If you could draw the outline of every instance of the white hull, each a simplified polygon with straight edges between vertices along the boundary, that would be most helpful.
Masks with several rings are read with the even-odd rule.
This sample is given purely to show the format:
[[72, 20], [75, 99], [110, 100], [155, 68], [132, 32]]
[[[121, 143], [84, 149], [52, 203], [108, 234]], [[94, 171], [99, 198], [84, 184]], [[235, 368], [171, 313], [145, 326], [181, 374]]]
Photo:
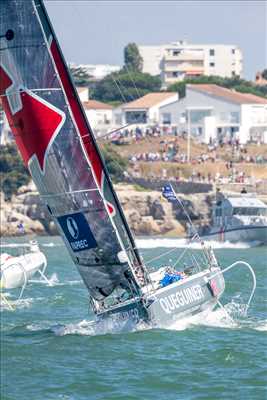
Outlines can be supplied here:
[[39, 270], [43, 271], [46, 266], [46, 258], [42, 252], [33, 252], [35, 253], [30, 253], [17, 257], [10, 257], [2, 264], [0, 268], [1, 274], [1, 278], [0, 287], [4, 289], [12, 289], [22, 287], [26, 284], [28, 280], [32, 278], [35, 273]]
[[162, 288], [154, 289], [151, 287], [144, 287], [142, 301], [139, 299], [133, 299], [120, 305], [115, 306], [106, 311], [97, 314], [102, 320], [107, 317], [115, 320], [122, 321], [134, 320], [137, 323], [141, 321], [149, 322], [158, 327], [172, 323], [187, 316], [191, 316], [210, 310], [216, 306], [218, 300], [223, 293], [225, 288], [224, 278], [220, 268], [213, 268], [210, 270], [205, 270], [180, 281], [168, 285]]
[[202, 239], [206, 240], [223, 241], [221, 242], [227, 241], [235, 243], [238, 242], [258, 242], [262, 244], [267, 244], [267, 226], [259, 226], [261, 227], [253, 226], [245, 226], [243, 227], [235, 228], [231, 228], [221, 231], [215, 230], [215, 228], [211, 229], [210, 233], [201, 236]]

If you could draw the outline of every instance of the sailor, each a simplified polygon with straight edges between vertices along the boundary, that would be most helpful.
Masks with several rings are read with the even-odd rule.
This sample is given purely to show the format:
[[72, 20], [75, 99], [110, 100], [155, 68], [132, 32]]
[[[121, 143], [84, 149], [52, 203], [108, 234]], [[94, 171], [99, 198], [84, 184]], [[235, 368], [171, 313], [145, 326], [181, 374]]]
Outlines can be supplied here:
[[25, 231], [24, 226], [22, 221], [20, 221], [20, 222], [17, 226], [18, 230], [21, 235], [24, 235], [25, 233]]

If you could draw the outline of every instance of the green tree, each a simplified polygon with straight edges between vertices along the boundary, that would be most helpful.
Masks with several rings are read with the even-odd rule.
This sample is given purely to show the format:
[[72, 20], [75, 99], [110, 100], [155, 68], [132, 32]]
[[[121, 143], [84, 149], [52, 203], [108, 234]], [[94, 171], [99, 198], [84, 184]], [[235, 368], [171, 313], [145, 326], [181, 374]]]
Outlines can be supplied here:
[[1, 189], [4, 193], [6, 198], [10, 199], [12, 195], [17, 193], [17, 191], [20, 186], [28, 184], [30, 180], [30, 176], [21, 159], [18, 153], [17, 149], [15, 145], [7, 145], [5, 146], [1, 146], [0, 157], [0, 171]]
[[244, 93], [250, 93], [259, 96], [263, 97], [267, 97], [267, 86], [257, 87], [251, 82], [237, 77], [228, 78], [224, 78], [217, 76], [199, 76], [201, 77], [188, 78], [183, 81], [174, 83], [168, 87], [167, 91], [174, 91], [179, 93], [180, 98], [185, 97], [185, 90], [186, 84], [214, 84], [231, 89], [235, 89], [237, 91]]
[[124, 63], [126, 67], [130, 70], [137, 71], [141, 72], [143, 67], [143, 60], [139, 52], [138, 47], [135, 43], [129, 43], [124, 49]]
[[92, 77], [87, 71], [86, 69], [87, 68], [70, 66], [69, 68], [74, 82], [76, 86], [85, 86], [85, 87], [89, 85], [92, 79]]
[[144, 95], [150, 92], [158, 92], [161, 87], [161, 81], [159, 77], [156, 77], [136, 71], [132, 72], [122, 69], [121, 71], [111, 74], [107, 76], [103, 79], [96, 83], [95, 87], [91, 93], [91, 97], [97, 100], [105, 102], [128, 102]]
[[103, 158], [104, 158], [107, 169], [113, 180], [116, 182], [123, 180], [123, 174], [126, 170], [127, 172], [128, 164], [128, 160], [124, 158], [116, 151], [112, 145], [108, 144], [105, 144], [101, 146], [101, 151]]

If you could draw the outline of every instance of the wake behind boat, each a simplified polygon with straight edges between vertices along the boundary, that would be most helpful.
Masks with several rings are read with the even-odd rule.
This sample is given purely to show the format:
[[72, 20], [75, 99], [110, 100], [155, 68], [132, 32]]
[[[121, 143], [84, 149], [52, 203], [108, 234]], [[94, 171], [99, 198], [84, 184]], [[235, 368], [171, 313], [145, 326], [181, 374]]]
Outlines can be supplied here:
[[88, 290], [92, 308], [100, 321], [109, 318], [124, 320], [134, 319], [162, 325], [178, 318], [211, 309], [217, 304], [224, 290], [224, 277], [212, 250], [203, 246], [203, 258], [199, 260], [191, 253], [190, 262], [184, 262], [183, 255], [177, 259], [173, 266], [162, 266], [160, 276], [149, 272], [140, 254], [112, 184], [104, 162], [72, 81], [42, 1], [38, 0], [31, 0], [23, 2], [19, 0], [6, 0], [1, 11], [1, 43], [0, 86], [4, 109], [22, 157], [30, 172], [42, 199], [51, 215]]

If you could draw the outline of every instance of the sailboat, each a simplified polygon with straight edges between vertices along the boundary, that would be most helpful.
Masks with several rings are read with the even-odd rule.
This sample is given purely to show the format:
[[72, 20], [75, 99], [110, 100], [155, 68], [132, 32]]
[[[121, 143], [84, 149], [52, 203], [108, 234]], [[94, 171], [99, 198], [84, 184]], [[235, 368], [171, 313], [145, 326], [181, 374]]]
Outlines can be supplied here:
[[149, 273], [137, 247], [112, 184], [110, 177], [76, 91], [42, 0], [3, 0], [1, 10], [1, 33], [0, 90], [4, 109], [21, 155], [37, 187], [41, 197], [57, 227], [89, 293], [91, 307], [99, 320], [109, 317], [121, 320], [133, 319], [137, 321], [146, 321], [163, 325], [186, 315], [193, 315], [215, 307], [225, 288], [224, 277], [211, 248], [203, 248], [205, 259], [201, 265], [198, 261], [192, 266], [184, 265], [180, 274], [167, 266], [162, 266], [159, 271]]

